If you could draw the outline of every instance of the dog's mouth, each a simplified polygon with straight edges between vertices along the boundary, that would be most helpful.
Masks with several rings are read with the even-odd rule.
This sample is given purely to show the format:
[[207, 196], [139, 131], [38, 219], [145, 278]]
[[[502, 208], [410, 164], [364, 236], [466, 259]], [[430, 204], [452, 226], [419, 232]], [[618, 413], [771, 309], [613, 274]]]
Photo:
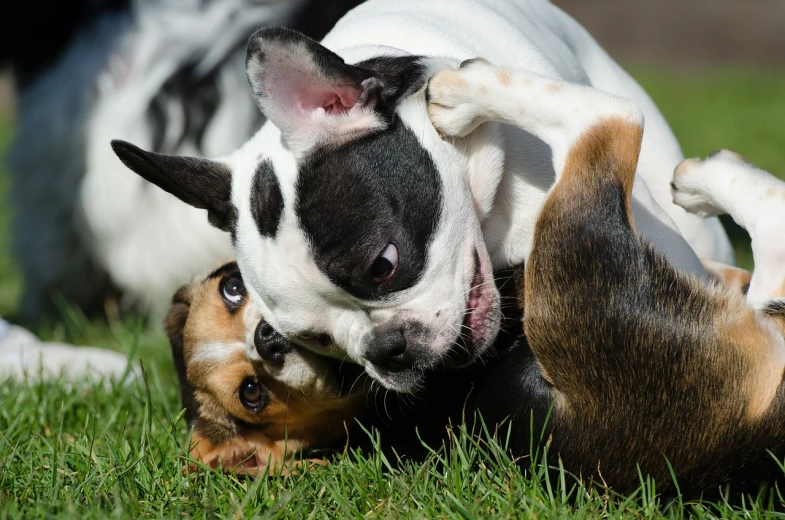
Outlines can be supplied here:
[[475, 267], [466, 304], [462, 326], [451, 360], [454, 365], [462, 366], [473, 362], [487, 347], [490, 332], [491, 334], [489, 315], [494, 307], [494, 299], [488, 294], [487, 281], [482, 268], [479, 253], [475, 249], [474, 256], [474, 263]]

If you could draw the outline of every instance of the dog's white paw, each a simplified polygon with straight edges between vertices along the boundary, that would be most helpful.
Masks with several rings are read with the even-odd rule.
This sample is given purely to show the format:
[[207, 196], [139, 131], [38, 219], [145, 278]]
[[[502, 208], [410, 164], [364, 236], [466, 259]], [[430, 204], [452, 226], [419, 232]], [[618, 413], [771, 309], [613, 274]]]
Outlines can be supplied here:
[[749, 164], [742, 156], [734, 152], [726, 150], [720, 150], [712, 153], [704, 160], [693, 158], [684, 160], [675, 168], [671, 188], [674, 203], [688, 211], [702, 217], [708, 217], [721, 215], [727, 212], [718, 202], [714, 196], [718, 183], [728, 183], [728, 176], [734, 170], [733, 166], [741, 164]]
[[485, 60], [478, 59], [464, 61], [458, 69], [447, 69], [437, 72], [430, 80], [427, 88], [428, 112], [434, 127], [441, 133], [447, 136], [465, 137], [483, 123], [489, 120], [484, 108], [483, 101], [490, 93], [490, 88], [488, 78], [497, 69]]
[[706, 188], [707, 184], [711, 181], [710, 176], [704, 166], [704, 161], [697, 158], [683, 160], [675, 169], [673, 179], [670, 185], [674, 203], [689, 212], [703, 217], [716, 216], [722, 214], [722, 210], [715, 205]]

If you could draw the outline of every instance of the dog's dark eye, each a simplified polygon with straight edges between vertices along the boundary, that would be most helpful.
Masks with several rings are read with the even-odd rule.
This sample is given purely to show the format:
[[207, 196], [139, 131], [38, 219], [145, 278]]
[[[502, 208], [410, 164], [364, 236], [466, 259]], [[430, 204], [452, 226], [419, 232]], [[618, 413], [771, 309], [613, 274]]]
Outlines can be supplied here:
[[370, 274], [374, 281], [375, 282], [380, 284], [389, 280], [394, 274], [398, 264], [398, 252], [397, 247], [393, 244], [388, 244], [385, 248], [372, 264], [370, 270]]
[[231, 275], [222, 280], [220, 288], [222, 297], [231, 304], [236, 306], [239, 305], [247, 293], [243, 283], [242, 278], [236, 275]]
[[242, 383], [239, 390], [239, 398], [244, 407], [250, 411], [256, 413], [260, 411], [267, 403], [268, 396], [265, 390], [260, 385], [256, 377], [251, 378], [246, 378]]

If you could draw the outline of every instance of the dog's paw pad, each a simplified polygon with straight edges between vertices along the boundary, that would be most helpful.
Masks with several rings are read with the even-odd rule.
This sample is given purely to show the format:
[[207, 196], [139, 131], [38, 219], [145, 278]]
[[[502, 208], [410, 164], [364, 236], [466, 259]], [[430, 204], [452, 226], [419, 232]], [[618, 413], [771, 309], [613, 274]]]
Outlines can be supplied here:
[[675, 169], [672, 182], [670, 184], [674, 203], [689, 212], [704, 217], [721, 215], [725, 212], [716, 205], [711, 196], [712, 188], [712, 180], [711, 169], [706, 162], [696, 158], [683, 160]]
[[477, 127], [482, 122], [479, 120], [480, 110], [476, 102], [476, 89], [467, 79], [461, 70], [448, 69], [439, 72], [430, 80], [427, 91], [428, 107], [428, 113], [435, 128], [444, 135], [453, 136], [465, 136]]
[[459, 69], [446, 69], [438, 72], [430, 79], [426, 93], [426, 98], [428, 102], [428, 112], [432, 122], [437, 130], [445, 135], [463, 137], [470, 133], [485, 121], [483, 109], [483, 100], [492, 95], [488, 74], [487, 69], [492, 67], [487, 61], [478, 58], [464, 61]]

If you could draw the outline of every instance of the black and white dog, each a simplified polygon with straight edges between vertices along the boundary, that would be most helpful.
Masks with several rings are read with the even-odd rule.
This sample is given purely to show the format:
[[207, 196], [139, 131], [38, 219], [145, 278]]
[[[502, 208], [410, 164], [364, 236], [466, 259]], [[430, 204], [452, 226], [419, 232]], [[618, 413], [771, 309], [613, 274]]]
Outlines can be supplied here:
[[[210, 222], [231, 234], [246, 284], [268, 322], [292, 341], [319, 352], [350, 357], [387, 388], [410, 392], [421, 384], [424, 370], [446, 363], [461, 364], [481, 356], [496, 337], [500, 313], [492, 270], [525, 262], [531, 250], [534, 225], [555, 172], [563, 168], [551, 158], [565, 156], [526, 131], [478, 121], [461, 139], [444, 138], [434, 129], [426, 110], [425, 84], [433, 73], [479, 55], [506, 67], [527, 70], [546, 77], [590, 86], [634, 101], [648, 119], [633, 191], [632, 210], [639, 231], [680, 270], [706, 276], [699, 259], [733, 262], [730, 245], [718, 221], [689, 215], [672, 203], [669, 186], [674, 167], [684, 158], [672, 133], [650, 98], [599, 46], [583, 28], [557, 8], [544, 0], [371, 0], [348, 13], [320, 44], [294, 31], [274, 29], [258, 31], [247, 45], [246, 72], [258, 106], [269, 120], [254, 137], [234, 153], [212, 160], [154, 154], [122, 141], [113, 142], [114, 151], [132, 170], [193, 206], [207, 209]], [[587, 117], [576, 102], [575, 121]], [[512, 79], [504, 76], [495, 79], [502, 84]], [[586, 112], [594, 117], [602, 106]]]
[[9, 154], [15, 220], [13, 228], [14, 251], [24, 276], [25, 290], [20, 312], [24, 321], [34, 321], [53, 310], [52, 297], [58, 295], [85, 308], [101, 308], [106, 297], [119, 289], [129, 302], [165, 309], [172, 291], [218, 259], [232, 254], [229, 238], [209, 226], [199, 212], [129, 176], [105, 144], [109, 137], [125, 137], [158, 152], [213, 156], [230, 152], [247, 140], [264, 120], [247, 89], [244, 68], [245, 45], [253, 31], [264, 25], [287, 24], [320, 39], [345, 12], [361, 0], [95, 0], [12, 2], [4, 3], [0, 17], [5, 24], [0, 60], [12, 63], [18, 91], [16, 137]]

